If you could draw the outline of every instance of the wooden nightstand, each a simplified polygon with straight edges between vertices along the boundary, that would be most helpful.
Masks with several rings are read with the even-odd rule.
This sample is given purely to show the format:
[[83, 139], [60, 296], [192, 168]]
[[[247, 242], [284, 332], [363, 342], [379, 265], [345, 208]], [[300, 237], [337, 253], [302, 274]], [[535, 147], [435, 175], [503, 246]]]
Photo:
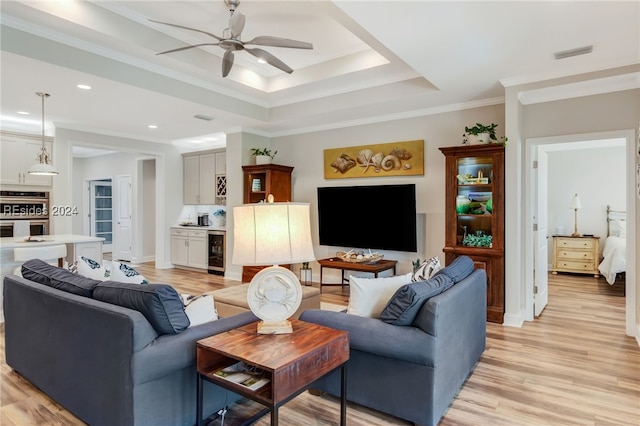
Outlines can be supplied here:
[[553, 238], [553, 259], [552, 274], [557, 274], [557, 272], [568, 272], [575, 273], [592, 274], [595, 278], [599, 277], [598, 265], [599, 255], [599, 236], [584, 236], [576, 237], [555, 235]]

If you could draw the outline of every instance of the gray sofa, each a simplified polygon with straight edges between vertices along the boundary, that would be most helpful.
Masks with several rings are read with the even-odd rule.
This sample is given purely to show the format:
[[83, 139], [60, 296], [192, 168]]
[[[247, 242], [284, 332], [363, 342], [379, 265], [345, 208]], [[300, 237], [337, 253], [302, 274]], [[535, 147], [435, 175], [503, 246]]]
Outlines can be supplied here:
[[[159, 334], [140, 311], [104, 302], [15, 276], [7, 276], [4, 280], [5, 345], [6, 363], [65, 408], [90, 425], [172, 425], [193, 425], [195, 421], [196, 397], [195, 342], [199, 339], [247, 324], [258, 319], [250, 312], [187, 328], [177, 334]], [[205, 383], [204, 396], [204, 412], [206, 416], [235, 401], [239, 397], [209, 383]], [[56, 285], [67, 284], [63, 280], [56, 281]]]
[[[486, 274], [484, 270], [475, 270], [463, 278], [458, 275], [453, 286], [415, 307], [417, 314], [410, 325], [393, 325], [378, 319], [361, 317], [345, 313], [316, 310], [305, 311], [299, 319], [349, 331], [350, 347], [350, 358], [347, 364], [347, 399], [354, 402], [421, 425], [436, 425], [444, 414], [463, 384], [474, 368], [485, 348], [486, 322]], [[314, 383], [314, 388], [338, 396], [340, 389], [340, 377], [335, 373]]]

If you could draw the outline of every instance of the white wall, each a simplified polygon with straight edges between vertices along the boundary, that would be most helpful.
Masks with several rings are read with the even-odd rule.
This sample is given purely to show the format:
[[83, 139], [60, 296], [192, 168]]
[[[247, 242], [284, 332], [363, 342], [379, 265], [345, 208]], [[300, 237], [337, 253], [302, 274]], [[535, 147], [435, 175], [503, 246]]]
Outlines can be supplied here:
[[[272, 139], [272, 148], [277, 149], [276, 163], [293, 166], [293, 201], [311, 203], [311, 221], [315, 255], [317, 259], [335, 256], [336, 251], [345, 249], [338, 247], [322, 246], [318, 245], [317, 199], [316, 188], [326, 186], [340, 186], [415, 183], [417, 208], [420, 220], [425, 222], [418, 227], [424, 231], [419, 237], [419, 253], [381, 251], [387, 258], [399, 261], [397, 270], [399, 274], [412, 271], [411, 261], [418, 257], [422, 259], [437, 255], [443, 260], [444, 234], [444, 223], [445, 159], [438, 147], [449, 146], [461, 144], [464, 128], [478, 122], [499, 124], [498, 135], [503, 135], [504, 105], [494, 105], [485, 107], [398, 120], [275, 138]], [[423, 176], [338, 179], [324, 180], [323, 155], [325, 149], [413, 140], [424, 139], [425, 147], [425, 172]], [[339, 271], [327, 270], [323, 274], [323, 280], [339, 282]], [[314, 280], [319, 280], [319, 265], [311, 263], [314, 273]], [[385, 224], [385, 228], [378, 232], [393, 232], [393, 224]], [[373, 232], [370, 230], [361, 230], [361, 232]]]
[[[548, 228], [550, 234], [555, 234], [558, 226], [564, 227], [564, 235], [570, 235], [574, 229], [574, 211], [570, 207], [574, 194], [578, 193], [583, 208], [578, 211], [578, 233], [600, 236], [600, 252], [603, 245], [607, 230], [606, 221], [606, 207], [609, 203], [615, 210], [626, 210], [625, 177], [626, 170], [625, 163], [625, 146], [614, 146], [606, 148], [557, 151], [548, 152]], [[552, 258], [552, 251], [549, 249], [549, 263]]]
[[142, 160], [142, 179], [143, 219], [142, 223], [143, 231], [143, 236], [142, 257], [143, 261], [150, 261], [155, 259], [155, 253], [156, 237], [155, 233], [156, 223], [156, 214], [155, 210], [156, 198], [156, 169], [155, 160]]

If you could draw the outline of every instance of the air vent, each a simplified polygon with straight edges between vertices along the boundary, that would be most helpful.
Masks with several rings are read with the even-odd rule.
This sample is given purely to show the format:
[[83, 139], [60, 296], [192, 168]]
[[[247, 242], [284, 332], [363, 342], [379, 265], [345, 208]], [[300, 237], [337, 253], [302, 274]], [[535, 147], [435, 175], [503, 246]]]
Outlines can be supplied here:
[[207, 121], [211, 121], [215, 118], [199, 114], [195, 115], [194, 114], [194, 118], [203, 120]]
[[588, 45], [590, 46], [586, 46], [568, 50], [553, 53], [556, 60], [562, 59], [575, 56], [591, 53], [593, 50], [593, 45]]

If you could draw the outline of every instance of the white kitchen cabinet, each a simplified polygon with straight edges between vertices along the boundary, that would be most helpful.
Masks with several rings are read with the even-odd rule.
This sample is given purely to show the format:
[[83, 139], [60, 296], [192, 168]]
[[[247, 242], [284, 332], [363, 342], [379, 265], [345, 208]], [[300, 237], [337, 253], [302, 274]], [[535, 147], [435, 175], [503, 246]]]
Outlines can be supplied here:
[[[0, 183], [6, 185], [21, 185], [44, 186], [52, 186], [52, 181], [51, 176], [28, 175], [28, 170], [38, 159], [42, 144], [42, 138], [34, 135], [23, 134], [7, 132], [2, 132], [0, 142], [1, 159], [0, 174]], [[45, 141], [45, 146], [50, 155], [52, 153], [52, 138], [46, 136]]]
[[211, 205], [215, 204], [216, 161], [216, 153], [210, 153], [191, 155], [185, 155], [183, 159], [184, 161], [184, 204], [190, 205], [199, 204]]
[[171, 263], [177, 266], [184, 266], [201, 269], [208, 269], [207, 231], [200, 229], [171, 228]]

